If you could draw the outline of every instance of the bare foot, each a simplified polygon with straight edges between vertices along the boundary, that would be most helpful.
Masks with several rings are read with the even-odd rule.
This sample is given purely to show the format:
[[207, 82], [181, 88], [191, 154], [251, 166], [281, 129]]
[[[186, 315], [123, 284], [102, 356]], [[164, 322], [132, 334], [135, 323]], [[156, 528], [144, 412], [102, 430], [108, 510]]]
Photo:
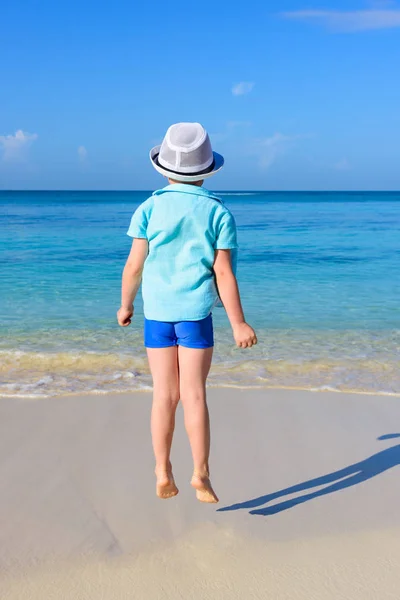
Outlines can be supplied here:
[[156, 476], [157, 480], [156, 487], [156, 493], [159, 498], [164, 499], [168, 499], [177, 495], [179, 491], [176, 485], [171, 471], [160, 471], [156, 470]]
[[210, 503], [218, 503], [219, 500], [213, 489], [208, 474], [202, 476], [194, 471], [191, 482], [192, 487], [196, 490], [196, 495], [197, 499], [201, 502]]

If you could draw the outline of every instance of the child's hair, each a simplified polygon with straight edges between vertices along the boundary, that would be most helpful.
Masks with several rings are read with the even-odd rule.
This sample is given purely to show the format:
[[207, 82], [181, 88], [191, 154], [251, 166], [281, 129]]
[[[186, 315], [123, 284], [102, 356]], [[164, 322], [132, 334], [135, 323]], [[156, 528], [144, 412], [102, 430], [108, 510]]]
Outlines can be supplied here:
[[[192, 185], [200, 187], [203, 185], [204, 181], [205, 180], [197, 180], [199, 181], [190, 182], [190, 185]], [[175, 179], [169, 178], [168, 179], [169, 183], [172, 184], [181, 184], [182, 182], [174, 180]]]

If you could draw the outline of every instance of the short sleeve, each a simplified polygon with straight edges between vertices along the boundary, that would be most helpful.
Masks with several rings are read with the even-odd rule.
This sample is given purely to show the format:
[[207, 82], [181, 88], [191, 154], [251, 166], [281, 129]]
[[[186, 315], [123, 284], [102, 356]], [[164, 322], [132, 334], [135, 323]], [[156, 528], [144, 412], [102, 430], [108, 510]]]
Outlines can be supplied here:
[[133, 215], [131, 221], [130, 226], [128, 230], [127, 235], [133, 238], [138, 238], [147, 239], [147, 229], [149, 216], [146, 208], [146, 203], [142, 203], [137, 209]]
[[219, 228], [216, 242], [215, 249], [220, 250], [238, 249], [237, 238], [237, 230], [235, 220], [232, 214], [228, 210], [223, 216], [219, 224]]

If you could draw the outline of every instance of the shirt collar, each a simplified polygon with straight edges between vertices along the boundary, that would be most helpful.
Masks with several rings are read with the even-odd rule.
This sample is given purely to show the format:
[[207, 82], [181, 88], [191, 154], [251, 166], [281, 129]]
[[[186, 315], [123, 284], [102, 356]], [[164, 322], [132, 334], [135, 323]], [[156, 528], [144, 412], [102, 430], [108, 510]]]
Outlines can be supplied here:
[[222, 200], [216, 195], [205, 188], [182, 183], [183, 184], [171, 184], [157, 191], [153, 192], [153, 195], [160, 195], [164, 193], [170, 192], [181, 193], [206, 197], [217, 201], [222, 203]]

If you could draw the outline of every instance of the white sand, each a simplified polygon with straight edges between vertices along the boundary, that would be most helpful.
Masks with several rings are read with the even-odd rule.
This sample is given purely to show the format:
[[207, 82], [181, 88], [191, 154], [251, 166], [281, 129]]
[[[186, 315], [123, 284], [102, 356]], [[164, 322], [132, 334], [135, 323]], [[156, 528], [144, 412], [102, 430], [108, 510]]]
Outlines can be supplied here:
[[[36, 401], [0, 400], [0, 598], [6, 600], [62, 600], [246, 598], [268, 598], [280, 600], [382, 600], [399, 598], [400, 574], [400, 438], [377, 441], [384, 434], [400, 434], [400, 402], [399, 398], [279, 390], [257, 391], [223, 389], [209, 391], [213, 434], [212, 474], [214, 486], [221, 499], [220, 507], [241, 503], [332, 472], [382, 453], [341, 477], [337, 491], [294, 505], [274, 514], [252, 515], [249, 510], [262, 510], [334, 484], [323, 478], [312, 488], [226, 512], [198, 503], [190, 486], [191, 460], [180, 414], [173, 452], [174, 473], [181, 492], [177, 498], [163, 502], [154, 496], [153, 460], [149, 432], [150, 394], [70, 397]], [[353, 486], [344, 487], [347, 478], [355, 477]]]

